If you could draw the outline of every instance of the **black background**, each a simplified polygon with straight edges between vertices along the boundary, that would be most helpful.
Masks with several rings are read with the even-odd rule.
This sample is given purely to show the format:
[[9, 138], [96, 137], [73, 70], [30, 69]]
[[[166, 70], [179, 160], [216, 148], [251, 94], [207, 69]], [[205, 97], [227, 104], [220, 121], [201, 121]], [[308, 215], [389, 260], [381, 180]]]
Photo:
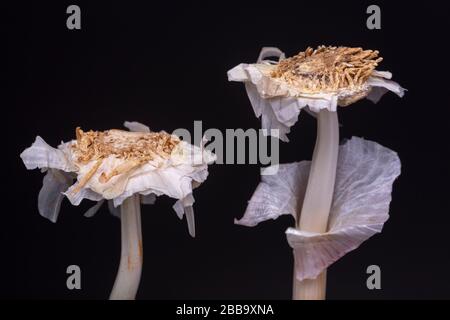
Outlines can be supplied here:
[[[290, 56], [307, 47], [322, 44], [356, 46], [380, 50], [384, 60], [378, 69], [392, 71], [396, 81], [409, 90], [403, 99], [388, 93], [376, 106], [365, 100], [339, 111], [342, 137], [361, 136], [397, 151], [402, 161], [402, 174], [395, 184], [389, 219], [381, 233], [328, 268], [328, 299], [366, 299], [449, 298], [450, 280], [448, 178], [448, 55], [445, 45], [449, 14], [438, 1], [381, 3], [382, 29], [368, 31], [366, 8], [372, 2], [356, 1], [277, 1], [269, 3], [215, 2], [202, 3], [146, 2], [89, 3], [60, 1], [52, 4], [41, 2], [19, 2], [7, 8], [3, 22], [6, 80], [3, 109], [3, 140], [7, 148], [3, 155], [2, 202], [0, 238], [0, 298], [23, 298], [106, 299], [112, 287], [120, 256], [120, 223], [103, 208], [91, 219], [84, 218], [83, 213], [92, 203], [85, 202], [75, 208], [65, 199], [56, 225], [38, 215], [36, 199], [44, 176], [37, 170], [27, 172], [18, 155], [40, 135], [53, 147], [74, 137], [74, 127], [102, 130], [121, 127], [124, 120], [144, 122], [154, 130], [193, 129], [193, 120], [203, 120], [203, 128], [260, 128], [260, 122], [254, 115], [242, 84], [227, 82], [226, 71], [242, 62], [255, 62], [261, 46], [278, 46]], [[155, 205], [143, 207], [144, 267], [137, 299], [287, 299], [291, 297], [292, 255], [283, 233], [293, 220], [285, 217], [250, 228], [233, 225], [233, 219], [241, 216], [259, 180], [259, 165], [211, 165], [209, 179], [195, 191], [196, 205], [197, 239], [190, 238], [184, 221], [179, 221], [172, 209], [173, 199], [161, 196]], [[291, 143], [281, 143], [281, 163], [310, 159], [315, 140], [315, 120], [303, 112], [289, 136]], [[380, 265], [382, 272], [382, 290], [369, 291], [366, 287], [366, 267], [372, 264]], [[66, 28], [66, 7], [71, 4], [81, 5], [82, 29], [74, 32]], [[82, 271], [82, 290], [69, 291], [66, 287], [66, 266], [78, 264]]]

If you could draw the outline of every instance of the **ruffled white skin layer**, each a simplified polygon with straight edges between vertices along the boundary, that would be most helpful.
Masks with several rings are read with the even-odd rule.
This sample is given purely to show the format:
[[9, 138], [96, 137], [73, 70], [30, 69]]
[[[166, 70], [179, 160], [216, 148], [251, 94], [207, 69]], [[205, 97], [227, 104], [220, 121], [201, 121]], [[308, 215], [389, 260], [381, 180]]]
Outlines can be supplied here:
[[[262, 49], [256, 64], [240, 64], [228, 71], [228, 80], [233, 81], [244, 82], [247, 93], [255, 114], [257, 117], [261, 117], [262, 127], [270, 133], [270, 129], [278, 129], [279, 138], [283, 141], [289, 141], [287, 135], [290, 131], [290, 127], [297, 122], [301, 109], [308, 107], [312, 112], [317, 112], [324, 108], [330, 111], [337, 111], [338, 99], [345, 96], [347, 92], [333, 93], [306, 94], [301, 92], [283, 82], [268, 76], [265, 70], [270, 65], [276, 64], [278, 62], [264, 60], [269, 57], [277, 57], [280, 59], [284, 59], [284, 53], [277, 48], [267, 47]], [[391, 72], [375, 70], [366, 82], [367, 87], [372, 89], [366, 98], [375, 103], [377, 103], [384, 93], [391, 91], [402, 97], [404, 94], [405, 89], [395, 82], [390, 80], [392, 76]]]
[[[155, 197], [164, 194], [178, 200], [173, 207], [181, 220], [186, 210], [189, 221], [187, 225], [193, 225], [193, 214], [192, 207], [194, 200], [192, 190], [206, 180], [208, 173], [208, 164], [215, 162], [215, 155], [202, 147], [198, 147], [182, 141], [175, 147], [169, 159], [156, 159], [143, 165], [137, 169], [114, 177], [106, 183], [100, 183], [98, 179], [101, 173], [119, 165], [123, 160], [110, 157], [104, 161], [95, 174], [77, 193], [70, 192], [75, 188], [92, 166], [93, 162], [81, 167], [76, 165], [70, 147], [76, 140], [60, 144], [57, 149], [48, 145], [39, 135], [33, 144], [20, 155], [27, 169], [40, 168], [47, 171], [39, 196], [38, 203], [39, 212], [44, 217], [56, 222], [61, 202], [64, 194], [73, 205], [78, 205], [83, 199], [87, 199], [99, 202], [84, 214], [88, 217], [93, 216], [100, 207], [104, 200], [108, 200], [108, 206], [113, 215], [118, 216], [120, 211], [116, 208], [127, 198], [134, 194], [140, 194], [142, 204], [151, 204], [155, 201]], [[148, 127], [137, 122], [125, 122], [125, 127], [132, 131], [141, 132], [151, 132]], [[191, 226], [190, 233], [195, 234]], [[71, 185], [76, 177], [77, 182]]]
[[[347, 253], [355, 249], [363, 242], [375, 234], [381, 232], [383, 225], [388, 218], [389, 207], [393, 182], [399, 176], [401, 167], [400, 160], [395, 152], [376, 143], [359, 138], [354, 137], [340, 147], [337, 168], [334, 195], [328, 223], [328, 232], [322, 234], [303, 231], [293, 228], [288, 228], [286, 232], [288, 243], [293, 248], [296, 266], [296, 280], [314, 279], [329, 266]], [[235, 223], [247, 226], [253, 226], [265, 220], [275, 219], [284, 214], [290, 214], [295, 218], [302, 206], [310, 168], [310, 160], [280, 165], [276, 175], [262, 175], [261, 181], [251, 199], [243, 218]]]

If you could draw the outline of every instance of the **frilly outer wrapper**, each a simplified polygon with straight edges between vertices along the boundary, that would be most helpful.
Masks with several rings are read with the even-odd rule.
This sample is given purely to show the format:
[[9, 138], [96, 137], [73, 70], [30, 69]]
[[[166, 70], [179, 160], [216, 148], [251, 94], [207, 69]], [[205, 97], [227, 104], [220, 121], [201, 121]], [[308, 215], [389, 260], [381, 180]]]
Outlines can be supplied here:
[[[62, 143], [56, 148], [49, 146], [39, 135], [33, 144], [20, 155], [27, 169], [40, 168], [47, 173], [43, 181], [43, 185], [38, 198], [38, 206], [40, 214], [55, 223], [60, 209], [60, 205], [64, 195], [68, 198], [73, 205], [78, 205], [84, 198], [98, 202], [85, 213], [86, 218], [94, 215], [106, 199], [111, 213], [116, 216], [120, 216], [120, 210], [118, 206], [128, 197], [134, 194], [140, 194], [142, 204], [152, 204], [157, 196], [164, 194], [179, 200], [174, 204], [174, 209], [179, 217], [183, 217], [185, 207], [190, 206], [195, 202], [192, 193], [193, 189], [206, 180], [208, 173], [208, 165], [215, 160], [215, 155], [202, 147], [193, 146], [183, 141], [179, 143], [177, 152], [172, 154], [170, 158], [163, 162], [145, 164], [140, 168], [112, 179], [111, 188], [106, 188], [100, 192], [93, 191], [94, 183], [98, 184], [98, 173], [92, 177], [88, 183], [77, 193], [70, 192], [79, 182], [72, 183], [75, 179], [79, 181], [89, 168], [80, 169], [73, 163], [70, 146], [73, 142]], [[151, 132], [148, 127], [137, 122], [125, 122], [124, 124], [130, 131], [141, 132]], [[117, 160], [111, 159], [112, 164]]]
[[[288, 243], [293, 248], [296, 266], [296, 277], [299, 281], [316, 278], [321, 272], [347, 253], [355, 249], [363, 242], [375, 234], [381, 232], [383, 225], [388, 218], [389, 207], [393, 182], [399, 176], [401, 168], [400, 160], [395, 152], [374, 142], [355, 137], [340, 146], [336, 176], [334, 195], [328, 223], [328, 233], [318, 233], [308, 232], [292, 228], [288, 228], [286, 232]], [[290, 214], [296, 217], [296, 213], [301, 210], [309, 175], [310, 160], [280, 165], [277, 175], [262, 175], [261, 182], [250, 200], [243, 218], [235, 223], [247, 226], [252, 226], [269, 219], [275, 219], [284, 214]]]
[[[293, 88], [284, 83], [272, 78], [264, 73], [264, 69], [278, 62], [265, 59], [269, 57], [276, 57], [279, 59], [284, 59], [284, 53], [277, 48], [271, 48], [264, 47], [260, 54], [257, 63], [253, 64], [242, 63], [231, 69], [227, 73], [229, 81], [244, 82], [247, 94], [256, 116], [261, 117], [262, 127], [270, 134], [270, 129], [274, 129], [279, 130], [277, 136], [283, 141], [289, 141], [287, 135], [290, 131], [290, 128], [297, 122], [301, 109], [307, 107], [313, 112], [318, 112], [322, 109], [327, 109], [330, 111], [337, 111], [338, 101], [339, 97], [346, 94], [345, 92], [337, 93], [325, 93], [310, 94], [298, 92]], [[374, 70], [371, 77], [367, 80], [366, 85], [372, 89], [366, 98], [375, 103], [378, 102], [384, 93], [391, 91], [401, 97], [404, 95], [405, 89], [395, 82], [390, 80], [392, 76], [391, 72]]]

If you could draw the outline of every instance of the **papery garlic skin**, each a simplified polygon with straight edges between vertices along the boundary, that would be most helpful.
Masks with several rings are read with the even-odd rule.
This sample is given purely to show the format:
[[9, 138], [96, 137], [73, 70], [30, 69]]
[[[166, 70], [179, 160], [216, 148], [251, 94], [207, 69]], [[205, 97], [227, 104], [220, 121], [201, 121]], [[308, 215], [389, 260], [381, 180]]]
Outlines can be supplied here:
[[[256, 116], [261, 118], [263, 129], [279, 129], [279, 138], [283, 141], [289, 141], [287, 135], [292, 127], [297, 121], [301, 109], [307, 107], [314, 112], [318, 112], [323, 109], [336, 112], [338, 106], [346, 106], [364, 97], [376, 103], [388, 89], [402, 98], [405, 89], [395, 82], [390, 80], [392, 76], [391, 72], [373, 70], [364, 82], [354, 86], [316, 90], [307, 90], [287, 82], [282, 78], [274, 78], [272, 74], [280, 62], [285, 60], [281, 50], [274, 48], [267, 52], [266, 48], [263, 48], [257, 63], [251, 64], [242, 63], [228, 71], [228, 81], [244, 82], [248, 96]], [[276, 56], [281, 59], [277, 62], [264, 60], [270, 56]]]
[[[112, 210], [133, 194], [139, 194], [150, 203], [147, 198], [165, 194], [180, 201], [180, 205], [175, 206], [178, 216], [182, 217], [183, 213], [180, 207], [192, 206], [194, 199], [192, 195], [192, 190], [206, 180], [208, 173], [208, 165], [215, 161], [215, 155], [206, 149], [191, 145], [172, 135], [173, 139], [178, 140], [177, 144], [165, 158], [156, 155], [151, 159], [105, 181], [104, 177], [109, 175], [115, 168], [127, 166], [127, 159], [122, 158], [111, 155], [101, 159], [101, 164], [96, 168], [98, 158], [85, 162], [79, 162], [79, 155], [74, 150], [78, 140], [63, 143], [56, 148], [49, 146], [42, 138], [37, 137], [35, 142], [20, 155], [27, 169], [41, 168], [48, 171], [41, 193], [57, 190], [57, 199], [59, 203], [61, 199], [60, 192], [64, 190], [64, 194], [73, 205], [77, 205], [84, 199], [96, 201], [110, 200], [113, 204]], [[40, 214], [55, 222], [57, 217], [57, 211], [50, 201], [43, 202], [39, 201]], [[140, 130], [144, 133], [151, 133], [148, 127], [136, 122], [125, 122], [125, 126], [134, 130]], [[115, 130], [112, 134], [139, 135], [139, 133], [131, 133]], [[100, 205], [96, 205], [85, 214], [91, 217]], [[77, 181], [72, 186], [71, 182], [75, 177]], [[93, 175], [89, 175], [93, 168], [96, 169]], [[65, 181], [62, 185], [61, 178]], [[85, 183], [80, 186], [80, 181]]]
[[[294, 252], [296, 267], [296, 280], [301, 281], [308, 279], [314, 279], [329, 266], [347, 253], [357, 248], [363, 242], [375, 234], [381, 232], [383, 226], [389, 216], [389, 205], [391, 200], [392, 184], [399, 175], [401, 168], [400, 160], [395, 152], [374, 142], [354, 137], [339, 148], [339, 152], [334, 195], [328, 223], [328, 231], [324, 233], [317, 233], [304, 231], [289, 227], [286, 232], [287, 239]], [[291, 214], [295, 219], [297, 211], [302, 208], [310, 167], [310, 161], [300, 162], [280, 165], [276, 175], [261, 175], [262, 180], [249, 202], [247, 209], [243, 217], [235, 223], [247, 226], [252, 226], [269, 219], [275, 219], [284, 214]]]

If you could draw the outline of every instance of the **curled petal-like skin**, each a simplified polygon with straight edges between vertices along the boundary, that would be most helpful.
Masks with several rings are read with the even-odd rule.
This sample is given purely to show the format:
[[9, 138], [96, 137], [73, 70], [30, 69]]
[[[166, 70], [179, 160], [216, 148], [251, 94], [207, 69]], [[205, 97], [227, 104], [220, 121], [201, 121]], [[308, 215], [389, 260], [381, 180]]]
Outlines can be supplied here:
[[153, 193], [151, 193], [147, 195], [141, 195], [141, 202], [142, 204], [146, 204], [150, 205], [155, 203], [156, 199], [156, 195]]
[[[241, 63], [228, 71], [228, 81], [244, 82], [247, 94], [256, 116], [261, 118], [263, 129], [267, 129], [270, 134], [270, 129], [279, 129], [278, 135], [280, 139], [285, 142], [290, 141], [287, 136], [291, 127], [297, 122], [301, 109], [308, 107], [308, 111], [317, 112], [323, 109], [336, 112], [338, 105], [348, 105], [344, 103], [355, 93], [350, 91], [342, 90], [338, 92], [326, 92], [308, 93], [299, 91], [295, 88], [281, 81], [270, 76], [270, 70], [276, 62], [266, 60], [260, 60], [254, 64]], [[401, 97], [404, 95], [405, 89], [395, 82], [390, 80], [392, 76], [391, 72], [374, 70], [371, 75], [365, 83], [363, 87], [367, 99], [375, 103], [378, 102], [384, 93], [391, 91]], [[278, 57], [282, 59], [284, 55], [278, 48], [269, 48], [270, 55]], [[265, 54], [260, 55], [264, 59]], [[262, 53], [267, 49], [263, 48]]]
[[87, 217], [93, 217], [97, 212], [103, 204], [104, 203], [104, 199], [103, 199], [99, 201], [85, 212], [84, 216]]
[[38, 209], [40, 214], [44, 217], [55, 223], [57, 220], [59, 214], [61, 203], [64, 197], [63, 193], [71, 184], [73, 180], [67, 173], [57, 169], [49, 169], [46, 174], [43, 180], [43, 185], [39, 193], [38, 198]]
[[181, 220], [185, 214], [188, 226], [188, 228], [189, 232], [192, 237], [195, 237], [195, 221], [193, 207], [195, 200], [192, 194], [192, 193], [182, 199], [178, 200], [173, 206], [173, 208], [177, 214], [177, 215]]
[[[334, 195], [328, 223], [328, 232], [322, 234], [309, 232], [291, 228], [286, 231], [288, 241], [294, 252], [296, 266], [296, 277], [299, 281], [316, 278], [322, 271], [348, 252], [355, 249], [363, 242], [375, 234], [381, 232], [384, 222], [388, 219], [389, 205], [391, 198], [392, 184], [400, 173], [401, 166], [399, 158], [395, 152], [376, 143], [359, 138], [354, 137], [340, 147], [337, 169]], [[283, 214], [290, 214], [294, 216], [301, 210], [308, 178], [310, 161], [280, 165], [277, 174], [270, 176], [262, 175], [262, 180], [251, 199], [243, 218], [235, 223], [252, 227], [263, 220], [274, 219]]]
[[248, 204], [245, 214], [240, 220], [235, 220], [235, 223], [246, 226], [251, 227], [255, 226], [261, 222], [271, 219], [276, 220], [280, 215], [287, 214], [292, 214], [295, 219], [297, 209], [302, 207], [304, 195], [306, 191], [310, 165], [310, 161], [299, 162], [279, 165], [277, 173], [272, 175], [261, 175], [261, 181]]
[[121, 214], [121, 208], [119, 207], [115, 207], [112, 200], [108, 200], [107, 202], [108, 206], [108, 209], [111, 214], [116, 217], [120, 218]]
[[[88, 210], [84, 215], [86, 217], [93, 217], [98, 211], [103, 204], [105, 200], [103, 198], [90, 208]], [[145, 204], [149, 205], [153, 204], [156, 200], [156, 195], [152, 193], [151, 193], [147, 195], [141, 195], [141, 204]], [[111, 214], [116, 217], [120, 218], [120, 207], [114, 207], [113, 200], [109, 200], [108, 203], [108, 208]]]
[[150, 128], [149, 127], [138, 122], [133, 122], [125, 121], [124, 124], [124, 126], [132, 132], [143, 132], [147, 133], [150, 132]]
[[83, 188], [78, 191], [79, 192], [74, 192], [74, 190], [77, 186], [77, 183], [75, 183], [63, 193], [68, 198], [72, 205], [78, 206], [84, 198], [85, 199], [93, 201], [99, 201], [103, 199], [104, 199], [101, 194], [97, 193], [92, 190], [88, 188]]
[[72, 172], [76, 170], [76, 168], [70, 160], [70, 156], [68, 156], [67, 152], [67, 148], [66, 144], [62, 144], [58, 149], [56, 149], [47, 144], [40, 136], [37, 136], [32, 146], [23, 151], [20, 156], [27, 169], [46, 168], [58, 169], [67, 172]]

